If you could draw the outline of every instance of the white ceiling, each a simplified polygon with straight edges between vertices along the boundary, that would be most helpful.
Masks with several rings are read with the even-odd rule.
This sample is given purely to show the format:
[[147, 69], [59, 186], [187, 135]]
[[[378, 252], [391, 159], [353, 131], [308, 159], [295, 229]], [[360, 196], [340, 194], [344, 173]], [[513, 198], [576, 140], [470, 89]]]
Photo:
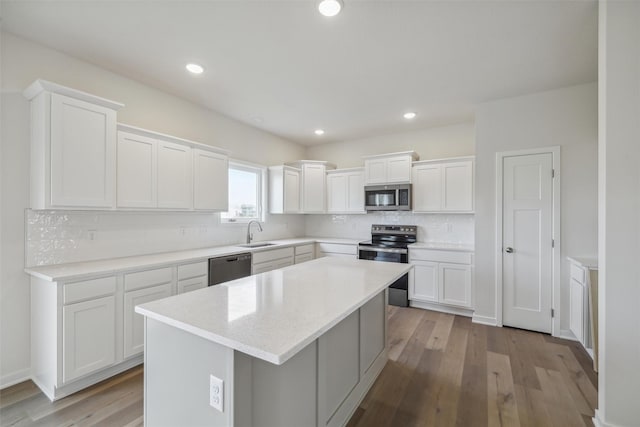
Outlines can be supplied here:
[[[580, 1], [486, 1], [482, 0], [406, 1], [345, 0], [344, 12], [331, 19], [318, 14], [315, 0], [121, 1], [2, 1], [3, 29], [54, 48], [187, 99], [264, 130], [307, 145], [404, 131], [472, 119], [475, 105], [479, 102], [594, 81], [597, 75], [597, 1]], [[204, 65], [206, 74], [193, 78], [183, 67], [189, 60]], [[412, 109], [419, 116], [408, 124], [401, 114]], [[324, 128], [327, 134], [319, 138], [312, 133], [315, 128]]]

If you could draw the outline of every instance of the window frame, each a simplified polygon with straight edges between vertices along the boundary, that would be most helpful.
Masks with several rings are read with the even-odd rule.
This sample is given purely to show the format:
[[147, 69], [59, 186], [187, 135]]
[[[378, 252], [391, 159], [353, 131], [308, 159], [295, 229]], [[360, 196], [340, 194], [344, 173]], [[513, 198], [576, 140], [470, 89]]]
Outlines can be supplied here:
[[229, 158], [228, 165], [229, 170], [233, 169], [255, 173], [257, 176], [257, 186], [256, 190], [257, 200], [257, 209], [258, 213], [256, 217], [246, 217], [224, 218], [223, 215], [226, 212], [220, 212], [219, 217], [220, 224], [234, 225], [235, 224], [245, 225], [252, 220], [256, 220], [262, 222], [266, 222], [266, 210], [267, 196], [266, 192], [267, 180], [267, 173], [268, 169], [266, 166], [236, 159]]

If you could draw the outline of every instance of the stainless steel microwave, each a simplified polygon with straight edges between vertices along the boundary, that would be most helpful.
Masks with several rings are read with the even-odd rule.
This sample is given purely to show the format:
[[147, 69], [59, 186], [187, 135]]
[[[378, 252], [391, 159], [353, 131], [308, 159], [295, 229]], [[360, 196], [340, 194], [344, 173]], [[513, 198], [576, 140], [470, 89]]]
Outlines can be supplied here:
[[397, 185], [385, 185], [365, 186], [365, 207], [366, 211], [382, 211], [411, 210], [411, 184], [401, 184]]

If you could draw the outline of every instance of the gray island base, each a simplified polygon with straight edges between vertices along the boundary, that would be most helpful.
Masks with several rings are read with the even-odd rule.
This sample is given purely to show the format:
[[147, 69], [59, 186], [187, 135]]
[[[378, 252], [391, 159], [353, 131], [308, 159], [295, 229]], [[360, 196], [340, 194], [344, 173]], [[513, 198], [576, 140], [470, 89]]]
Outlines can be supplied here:
[[[345, 425], [387, 361], [386, 287], [411, 269], [411, 265], [348, 259], [322, 258], [316, 260], [138, 306], [135, 310], [145, 316], [145, 425], [150, 426], [320, 427]], [[221, 412], [210, 404], [222, 405]]]

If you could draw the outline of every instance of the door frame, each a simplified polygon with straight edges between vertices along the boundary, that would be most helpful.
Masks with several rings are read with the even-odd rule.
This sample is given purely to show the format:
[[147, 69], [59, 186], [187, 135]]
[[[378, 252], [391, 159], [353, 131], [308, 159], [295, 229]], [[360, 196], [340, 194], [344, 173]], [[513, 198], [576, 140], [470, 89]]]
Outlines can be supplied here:
[[554, 315], [552, 319], [552, 336], [559, 336], [561, 331], [560, 326], [561, 311], [560, 306], [561, 294], [560, 290], [561, 254], [561, 242], [560, 221], [561, 217], [560, 194], [561, 181], [560, 158], [560, 145], [530, 149], [496, 152], [496, 219], [495, 230], [496, 234], [495, 247], [496, 307], [496, 323], [498, 327], [503, 327], [503, 262], [502, 258], [503, 226], [503, 174], [504, 166], [503, 162], [505, 157], [519, 156], [539, 154], [552, 154], [552, 166], [554, 173], [554, 178], [552, 182], [552, 236], [554, 243], [552, 250], [552, 297], [551, 306], [554, 311]]

